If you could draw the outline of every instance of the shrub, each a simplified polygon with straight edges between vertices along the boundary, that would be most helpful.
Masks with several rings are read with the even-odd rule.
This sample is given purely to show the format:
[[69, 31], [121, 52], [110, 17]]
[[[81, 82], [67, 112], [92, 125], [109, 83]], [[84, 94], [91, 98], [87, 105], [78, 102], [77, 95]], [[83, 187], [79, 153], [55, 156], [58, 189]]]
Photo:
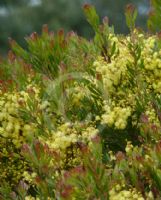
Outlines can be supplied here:
[[[1, 139], [0, 146], [0, 180], [3, 184], [0, 188], [0, 199], [109, 199], [113, 200], [118, 199], [159, 199], [161, 188], [160, 154], [161, 146], [160, 140], [161, 120], [161, 38], [159, 33], [152, 35], [136, 28], [135, 23], [137, 12], [131, 4], [126, 7], [126, 21], [131, 33], [126, 36], [115, 34], [113, 28], [109, 26], [108, 19], [104, 18], [101, 24], [93, 6], [85, 4], [84, 11], [88, 21], [92, 26], [95, 32], [94, 40], [89, 41], [76, 35], [72, 32], [65, 34], [62, 29], [55, 34], [49, 31], [45, 24], [41, 35], [34, 33], [26, 39], [28, 45], [28, 49], [23, 49], [14, 41], [10, 40], [11, 48], [8, 58], [1, 62], [0, 67], [0, 135]], [[154, 20], [150, 18], [149, 24]]]

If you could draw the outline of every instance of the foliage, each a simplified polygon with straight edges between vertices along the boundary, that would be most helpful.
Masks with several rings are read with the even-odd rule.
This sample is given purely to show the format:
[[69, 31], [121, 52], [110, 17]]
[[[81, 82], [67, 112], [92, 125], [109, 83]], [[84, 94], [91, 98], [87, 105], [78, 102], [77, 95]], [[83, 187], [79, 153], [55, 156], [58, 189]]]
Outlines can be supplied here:
[[151, 0], [151, 10], [149, 14], [149, 19], [147, 23], [150, 30], [155, 31], [153, 32], [157, 31], [160, 31], [161, 27], [161, 4], [160, 0]]
[[126, 23], [130, 30], [133, 30], [135, 27], [135, 23], [137, 15], [137, 11], [133, 5], [132, 4], [128, 4], [126, 7], [125, 13], [126, 19]]
[[108, 19], [104, 18], [102, 23], [93, 6], [86, 4], [83, 9], [88, 21], [96, 33], [93, 40], [89, 41], [72, 32], [66, 34], [61, 30], [56, 33], [50, 32], [47, 26], [43, 26], [42, 34], [38, 35], [36, 31], [26, 38], [27, 48], [23, 49], [16, 41], [10, 40], [11, 49], [7, 58], [1, 61], [0, 66], [0, 174], [0, 199], [31, 200], [78, 199], [115, 200], [119, 199], [136, 200], [148, 200], [159, 199], [161, 195], [161, 143], [160, 139], [161, 127], [161, 43], [159, 34], [151, 35], [135, 28], [136, 10], [128, 6], [126, 11], [127, 23], [130, 29], [130, 34], [126, 36], [115, 34], [113, 27], [109, 26]]
[[98, 12], [101, 17], [108, 15], [110, 23], [114, 25], [116, 33], [127, 33], [128, 30], [125, 23], [124, 12], [123, 14], [124, 6], [128, 3], [134, 3], [137, 8], [139, 8], [139, 14], [137, 24], [145, 29], [146, 27], [146, 23], [147, 13], [149, 9], [149, 4], [147, 0], [119, 0], [115, 5], [112, 0], [86, 0], [72, 0], [68, 1], [60, 0], [6, 0], [0, 0], [0, 23], [3, 24], [0, 28], [1, 35], [0, 36], [0, 51], [6, 56], [8, 49], [8, 38], [11, 37], [19, 43], [24, 47], [25, 47], [24, 37], [35, 31], [40, 33], [42, 24], [48, 24], [50, 29], [57, 30], [63, 27], [66, 32], [70, 30], [76, 31], [80, 35], [84, 36], [88, 38], [93, 36], [93, 34], [87, 23], [84, 19], [81, 9], [82, 4], [86, 2], [90, 2], [97, 7]]

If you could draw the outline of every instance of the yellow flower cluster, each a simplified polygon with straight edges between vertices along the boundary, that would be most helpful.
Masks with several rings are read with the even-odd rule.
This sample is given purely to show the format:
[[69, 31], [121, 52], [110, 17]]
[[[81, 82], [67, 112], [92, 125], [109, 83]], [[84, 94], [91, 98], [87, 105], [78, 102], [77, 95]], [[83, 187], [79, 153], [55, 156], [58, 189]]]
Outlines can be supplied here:
[[145, 114], [148, 118], [148, 120], [149, 122], [159, 126], [160, 124], [159, 119], [158, 119], [156, 111], [154, 109], [154, 107], [153, 109], [150, 105], [146, 110]]
[[34, 125], [32, 124], [25, 124], [25, 123], [20, 116], [19, 111], [21, 104], [22, 104], [26, 103], [29, 97], [28, 93], [23, 91], [20, 92], [6, 93], [2, 96], [0, 98], [0, 135], [3, 137], [7, 138], [11, 138], [14, 145], [18, 148], [20, 147], [25, 140], [23, 139], [25, 138], [30, 134], [33, 132]]
[[128, 190], [124, 189], [122, 189], [120, 185], [117, 185], [109, 191], [110, 199], [111, 200], [119, 200], [117, 199], [122, 200], [144, 200], [144, 199], [140, 192], [139, 192], [134, 188]]
[[74, 124], [67, 122], [57, 127], [59, 128], [55, 131], [53, 129], [50, 134], [51, 136], [47, 138], [40, 137], [40, 139], [41, 141], [46, 143], [50, 148], [55, 150], [60, 153], [60, 155], [62, 159], [62, 165], [68, 165], [73, 166], [74, 164], [79, 162], [79, 149], [78, 145], [79, 141], [80, 143], [82, 142], [87, 144], [90, 143], [91, 139], [95, 137], [98, 133], [98, 129], [95, 128], [93, 124], [84, 124], [77, 122], [74, 123]]
[[12, 186], [14, 186], [14, 184], [17, 184], [22, 176], [23, 171], [26, 170], [27, 166], [27, 164], [22, 158], [17, 149], [15, 151], [15, 147], [10, 139], [2, 138], [1, 137], [0, 146], [0, 182], [6, 181], [7, 182]]
[[56, 131], [52, 131], [51, 133], [52, 135], [47, 142], [47, 143], [51, 148], [61, 151], [61, 150], [63, 151], [73, 143], [75, 143], [77, 140], [77, 135], [75, 130], [72, 130], [71, 126], [70, 128], [70, 124], [66, 123], [64, 124], [57, 128], [59, 129]]
[[99, 57], [93, 64], [96, 69], [96, 72], [101, 74], [102, 76], [103, 86], [106, 93], [106, 94], [110, 94], [114, 92], [115, 92], [116, 85], [117, 86], [121, 83], [122, 79], [126, 80], [127, 67], [127, 63], [128, 65], [129, 61], [133, 61], [133, 59], [127, 47], [123, 45], [117, 40], [117, 44], [116, 42], [117, 48], [119, 49], [119, 53], [116, 58], [116, 56], [112, 56], [111, 60], [112, 61], [108, 63], [101, 57]]
[[153, 37], [150, 37], [146, 40], [144, 40], [144, 48], [142, 52], [142, 57], [144, 60], [145, 69], [147, 73], [148, 76], [146, 78], [147, 82], [152, 85], [153, 89], [158, 93], [161, 93], [161, 58], [161, 50], [157, 50], [157, 43], [156, 36], [151, 36]]
[[133, 146], [130, 141], [128, 141], [126, 146], [125, 150], [127, 154], [127, 155], [131, 153], [133, 149]]
[[104, 124], [108, 124], [109, 128], [110, 127], [114, 126], [116, 129], [125, 129], [127, 124], [127, 120], [128, 118], [131, 114], [131, 109], [130, 107], [122, 108], [118, 106], [117, 106], [112, 109], [111, 110], [110, 106], [106, 105], [103, 107], [105, 108], [105, 112], [102, 116], [102, 123]]
[[[117, 129], [125, 129], [127, 125], [127, 121], [130, 116], [135, 119], [132, 113], [136, 111], [137, 100], [145, 98], [149, 95], [149, 100], [152, 92], [154, 92], [158, 96], [161, 92], [161, 51], [157, 46], [157, 37], [155, 36], [145, 37], [135, 31], [133, 36], [130, 37], [128, 36], [124, 38], [118, 37], [116, 44], [118, 50], [111, 58], [110, 62], [105, 61], [104, 57], [100, 57], [93, 63], [94, 69], [95, 67], [97, 73], [101, 75], [102, 79], [103, 95], [105, 101], [104, 106], [104, 113], [102, 116], [102, 123], [109, 126], [113, 126]], [[137, 61], [136, 58], [139, 53], [136, 50], [138, 44], [140, 48], [140, 56]], [[148, 101], [146, 108], [147, 112], [152, 109]], [[152, 121], [158, 121], [156, 115]], [[129, 47], [132, 43], [133, 47]], [[100, 81], [97, 82], [100, 84]], [[136, 45], [136, 41], [138, 42]]]
[[24, 180], [27, 181], [27, 182], [32, 184], [32, 183], [34, 179], [34, 178], [38, 175], [34, 172], [30, 174], [29, 173], [28, 171], [24, 171], [23, 174]]
[[[35, 136], [37, 132], [42, 126], [42, 121], [47, 114], [50, 119], [50, 123], [54, 123], [56, 117], [52, 114], [50, 101], [46, 100], [42, 100], [40, 96], [40, 92], [39, 87], [31, 84], [29, 84], [25, 90], [21, 91], [5, 92], [0, 98], [0, 134], [4, 139], [5, 141], [9, 139], [17, 149], [20, 149], [23, 143], [26, 143], [30, 137]], [[60, 123], [51, 124], [48, 126], [49, 121], [43, 125], [43, 134], [38, 136], [38, 137], [42, 143], [46, 143], [50, 149], [56, 150], [60, 154], [62, 161], [62, 168], [66, 167], [73, 166], [77, 163], [80, 163], [80, 159], [79, 155], [80, 153], [79, 146], [78, 142], [90, 143], [91, 138], [95, 137], [98, 133], [94, 123], [83, 122], [81, 123], [77, 121], [73, 123], [69, 122]], [[85, 93], [79, 93], [80, 88], [77, 84], [72, 92], [74, 103], [78, 103], [80, 99], [84, 97]], [[19, 176], [17, 173], [17, 177], [21, 178], [23, 176], [25, 181], [31, 184], [33, 179], [34, 174], [29, 174], [24, 167]], [[27, 121], [21, 114], [21, 110], [24, 110], [32, 116], [35, 117], [33, 122], [33, 119], [27, 116]], [[54, 165], [54, 161], [55, 160], [51, 161], [51, 165]], [[9, 173], [9, 169], [6, 169], [6, 173]], [[11, 168], [14, 171], [13, 167], [11, 163]], [[88, 91], [87, 87], [85, 91]], [[7, 152], [7, 149], [4, 150]], [[4, 157], [4, 151], [3, 154]]]
[[[18, 183], [19, 181], [22, 177], [23, 173], [27, 168], [27, 163], [22, 157], [20, 153], [20, 151], [22, 144], [26, 142], [29, 136], [30, 137], [34, 132], [35, 128], [35, 124], [31, 122], [27, 123], [24, 120], [21, 116], [20, 113], [21, 106], [25, 106], [26, 110], [28, 107], [27, 102], [29, 98], [29, 90], [32, 86], [28, 86], [26, 90], [27, 91], [17, 91], [1, 93], [0, 100], [0, 135], [1, 139], [0, 146], [0, 155], [1, 159], [0, 166], [0, 181], [5, 180], [11, 184], [11, 186]], [[32, 90], [34, 91], [36, 88], [33, 87]]]
[[71, 88], [67, 89], [68, 96], [70, 97], [70, 103], [71, 105], [80, 106], [81, 102], [81, 101], [85, 96], [89, 96], [90, 94], [90, 93], [87, 87], [79, 86], [79, 85], [75, 83], [75, 84], [74, 88]]

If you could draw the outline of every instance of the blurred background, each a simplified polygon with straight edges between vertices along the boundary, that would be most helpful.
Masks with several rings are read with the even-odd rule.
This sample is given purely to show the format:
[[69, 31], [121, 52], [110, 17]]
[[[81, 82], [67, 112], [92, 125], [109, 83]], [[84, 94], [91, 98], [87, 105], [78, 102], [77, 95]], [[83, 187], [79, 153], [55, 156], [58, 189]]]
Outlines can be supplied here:
[[11, 37], [24, 47], [25, 43], [24, 37], [30, 34], [35, 31], [40, 33], [43, 24], [48, 24], [50, 30], [56, 31], [62, 27], [66, 32], [72, 30], [78, 33], [78, 34], [87, 38], [91, 37], [93, 33], [85, 19], [82, 9], [82, 5], [85, 3], [90, 3], [96, 6], [97, 11], [100, 17], [108, 16], [111, 25], [114, 25], [115, 31], [117, 33], [129, 33], [125, 22], [124, 11], [125, 5], [129, 3], [133, 3], [138, 9], [138, 16], [136, 24], [146, 30], [146, 20], [150, 5], [149, 0], [0, 0], [0, 55], [6, 55], [9, 48], [8, 42], [8, 38]]

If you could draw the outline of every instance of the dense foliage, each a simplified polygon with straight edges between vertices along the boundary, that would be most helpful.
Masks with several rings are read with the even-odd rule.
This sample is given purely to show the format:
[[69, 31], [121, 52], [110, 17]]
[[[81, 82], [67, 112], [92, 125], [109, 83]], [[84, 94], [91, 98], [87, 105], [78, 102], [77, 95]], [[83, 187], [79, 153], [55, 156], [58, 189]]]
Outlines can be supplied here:
[[[115, 34], [113, 28], [109, 26], [108, 18], [104, 17], [102, 24], [93, 6], [86, 4], [84, 8], [84, 12], [95, 33], [94, 39], [90, 41], [78, 36], [73, 31], [65, 35], [63, 29], [55, 33], [49, 32], [48, 27], [44, 24], [41, 36], [34, 32], [26, 40], [28, 49], [24, 49], [13, 40], [10, 41], [11, 49], [8, 54], [8, 58], [1, 61], [0, 66], [0, 188], [0, 200], [43, 200], [66, 199], [127, 200], [146, 200], [160, 199], [161, 193], [161, 65], [161, 37], [159, 32], [155, 34], [146, 33], [139, 29], [135, 29], [136, 10], [132, 5], [128, 5], [125, 10], [126, 20], [131, 33], [127, 36]], [[157, 11], [154, 19], [150, 17], [147, 24], [152, 24], [157, 21]], [[158, 29], [153, 25], [153, 31]]]

